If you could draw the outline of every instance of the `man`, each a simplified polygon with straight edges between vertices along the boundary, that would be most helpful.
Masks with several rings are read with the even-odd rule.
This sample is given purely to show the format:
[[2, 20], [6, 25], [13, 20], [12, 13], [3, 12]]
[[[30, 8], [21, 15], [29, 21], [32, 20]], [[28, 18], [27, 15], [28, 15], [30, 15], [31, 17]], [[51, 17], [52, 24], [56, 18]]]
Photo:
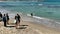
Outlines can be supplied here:
[[6, 15], [4, 13], [3, 19], [4, 25], [6, 28]]

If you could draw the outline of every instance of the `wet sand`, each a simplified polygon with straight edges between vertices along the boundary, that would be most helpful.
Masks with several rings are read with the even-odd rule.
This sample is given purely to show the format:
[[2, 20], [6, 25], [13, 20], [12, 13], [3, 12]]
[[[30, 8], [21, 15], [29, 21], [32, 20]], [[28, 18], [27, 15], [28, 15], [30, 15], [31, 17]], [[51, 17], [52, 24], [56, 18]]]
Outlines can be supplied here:
[[15, 27], [11, 27], [16, 25], [15, 24], [11, 24], [12, 22], [10, 19], [9, 24], [10, 22], [10, 26], [6, 27], [3, 26], [3, 22], [0, 22], [0, 34], [60, 34], [60, 31], [57, 30], [52, 28], [49, 28], [41, 24], [37, 24], [32, 22], [26, 21], [21, 21], [20, 26], [20, 27], [21, 28], [17, 29]]

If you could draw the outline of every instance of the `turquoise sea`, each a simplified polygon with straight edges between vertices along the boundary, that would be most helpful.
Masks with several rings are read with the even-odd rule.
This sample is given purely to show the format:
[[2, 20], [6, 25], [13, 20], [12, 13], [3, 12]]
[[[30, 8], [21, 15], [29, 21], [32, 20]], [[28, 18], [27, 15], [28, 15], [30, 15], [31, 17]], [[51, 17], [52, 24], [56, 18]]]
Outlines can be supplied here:
[[0, 2], [0, 8], [2, 9], [3, 8], [9, 11], [14, 12], [20, 12], [26, 15], [27, 14], [33, 13], [34, 15], [35, 16], [47, 18], [52, 19], [58, 21], [60, 21], [60, 2], [20, 2], [22, 1], [18, 2], [20, 1], [16, 2], [18, 1], [14, 2], [13, 1], [7, 2], [8, 1], [4, 2]]

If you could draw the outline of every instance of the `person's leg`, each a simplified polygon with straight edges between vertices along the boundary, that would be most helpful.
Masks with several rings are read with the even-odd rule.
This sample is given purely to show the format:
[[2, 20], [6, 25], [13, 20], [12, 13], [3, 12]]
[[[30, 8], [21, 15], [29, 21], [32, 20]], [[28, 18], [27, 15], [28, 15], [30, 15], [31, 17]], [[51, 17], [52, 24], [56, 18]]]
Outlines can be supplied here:
[[7, 24], [9, 24], [9, 20], [7, 20]]
[[15, 27], [16, 25], [16, 29], [17, 29], [17, 25], [18, 26], [16, 21]]
[[18, 26], [16, 27], [20, 28], [20, 21], [18, 21]]
[[18, 26], [20, 26], [20, 19], [18, 22]]
[[6, 21], [4, 21], [4, 25], [6, 28]]
[[18, 20], [17, 23], [16, 28], [19, 29], [19, 26], [20, 24]]

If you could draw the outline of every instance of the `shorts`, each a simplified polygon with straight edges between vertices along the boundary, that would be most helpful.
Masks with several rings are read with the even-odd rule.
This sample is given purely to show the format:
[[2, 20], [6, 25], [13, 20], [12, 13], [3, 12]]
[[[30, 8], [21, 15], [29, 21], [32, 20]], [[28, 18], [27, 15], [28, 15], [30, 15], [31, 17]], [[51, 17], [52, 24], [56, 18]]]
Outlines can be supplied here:
[[20, 23], [20, 20], [16, 21], [15, 25], [16, 24]]

